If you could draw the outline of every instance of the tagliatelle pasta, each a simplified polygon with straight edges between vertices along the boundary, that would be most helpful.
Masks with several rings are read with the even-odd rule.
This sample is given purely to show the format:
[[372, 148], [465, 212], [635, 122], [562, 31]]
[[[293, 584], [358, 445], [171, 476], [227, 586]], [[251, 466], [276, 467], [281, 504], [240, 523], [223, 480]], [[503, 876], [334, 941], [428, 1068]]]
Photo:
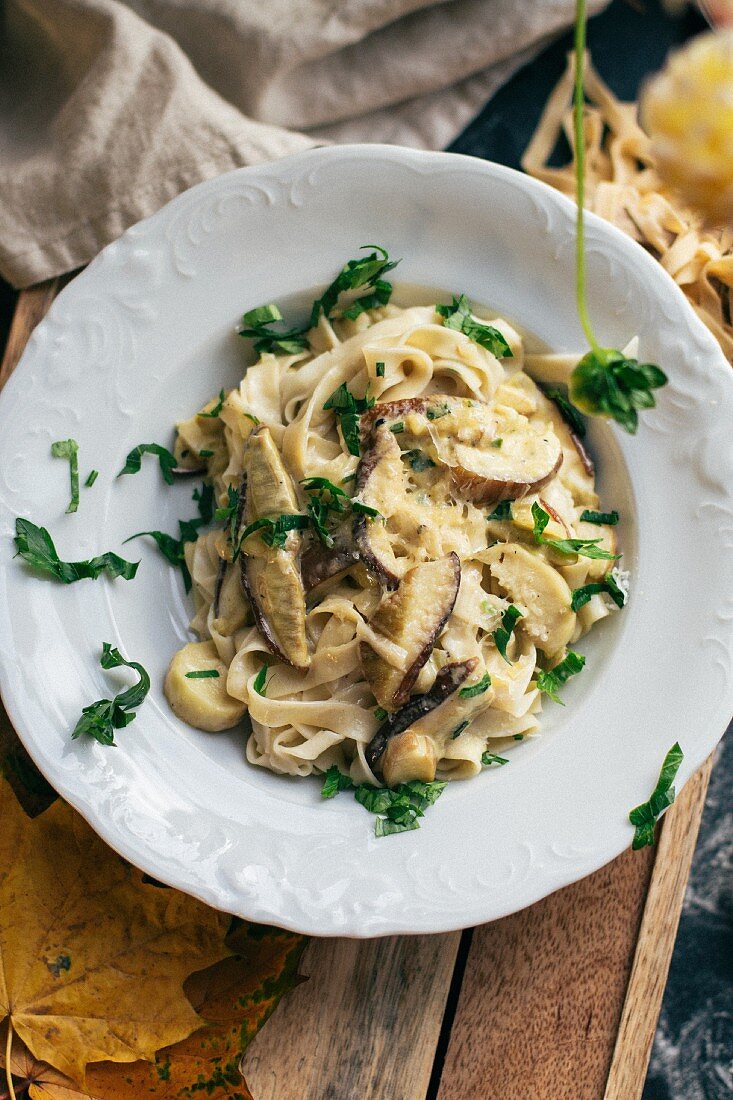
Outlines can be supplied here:
[[[637, 121], [637, 104], [619, 102], [586, 59], [584, 87], [588, 103], [585, 116], [586, 165], [586, 206], [631, 236], [651, 252], [683, 290], [695, 311], [719, 342], [726, 357], [733, 363], [733, 325], [731, 321], [731, 289], [733, 285], [733, 228], [711, 228], [658, 178], [649, 138]], [[523, 157], [522, 166], [528, 173], [575, 198], [575, 164], [557, 168], [548, 163], [559, 138], [564, 135], [573, 148], [572, 106], [574, 59], [570, 54], [565, 73], [551, 95], [537, 129]]]
[[216, 400], [179, 426], [175, 453], [182, 467], [204, 468], [227, 515], [226, 525], [185, 546], [196, 606], [191, 628], [217, 658], [208, 677], [188, 669], [204, 665], [194, 642], [173, 658], [165, 687], [173, 709], [192, 724], [213, 730], [230, 727], [247, 710], [252, 730], [246, 745], [249, 763], [291, 776], [325, 772], [335, 765], [355, 782], [392, 785], [412, 779], [463, 778], [480, 772], [486, 753], [537, 731], [544, 674], [556, 687], [583, 664], [567, 647], [620, 604], [613, 515], [598, 518], [592, 462], [555, 403], [524, 372], [523, 340], [508, 322], [455, 314], [431, 304], [404, 308], [388, 305], [331, 321], [321, 315], [302, 350], [278, 355], [265, 351], [216, 410]]

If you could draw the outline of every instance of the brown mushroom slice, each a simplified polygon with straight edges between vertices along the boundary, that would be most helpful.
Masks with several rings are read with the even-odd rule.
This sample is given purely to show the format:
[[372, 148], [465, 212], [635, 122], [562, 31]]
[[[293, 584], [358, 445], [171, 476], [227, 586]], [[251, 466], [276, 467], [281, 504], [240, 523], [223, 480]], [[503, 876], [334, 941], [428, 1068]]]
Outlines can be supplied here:
[[400, 420], [405, 431], [399, 437], [412, 445], [419, 443], [431, 458], [449, 469], [454, 483], [460, 494], [478, 504], [516, 498], [542, 488], [557, 473], [563, 458], [562, 447], [554, 431], [539, 432], [525, 416], [508, 406], [496, 406], [466, 398], [457, 398], [446, 395], [431, 395], [430, 397], [409, 399], [375, 406], [369, 411], [363, 429], [374, 435]]
[[524, 613], [517, 626], [533, 643], [550, 656], [560, 652], [572, 637], [576, 624], [576, 616], [571, 607], [571, 592], [566, 582], [557, 570], [545, 560], [541, 553], [513, 543], [497, 544], [486, 551], [482, 558], [489, 566], [492, 577], [503, 594]]
[[396, 668], [387, 662], [365, 641], [360, 644], [360, 655], [363, 672], [379, 704], [387, 710], [393, 710], [405, 703], [420, 671], [429, 658], [438, 637], [453, 609], [457, 597], [461, 576], [460, 559], [452, 552], [446, 558], [417, 565], [407, 572], [396, 591], [384, 597], [370, 623], [373, 629], [406, 651], [406, 668]]
[[[375, 431], [365, 452], [362, 457], [357, 471], [355, 499], [379, 512], [381, 516], [388, 516], [392, 509], [392, 503], [404, 484], [404, 470], [401, 460], [401, 450], [393, 434], [387, 429]], [[362, 561], [376, 576], [381, 584], [389, 590], [394, 590], [399, 583], [399, 569], [385, 524], [360, 513], [353, 522], [353, 537]]]
[[[428, 724], [436, 727], [441, 723], [438, 708], [458, 690], [472, 674], [478, 665], [477, 657], [463, 661], [451, 663], [443, 667], [438, 673], [431, 689], [426, 693], [412, 697], [396, 712], [388, 716], [367, 747], [365, 754], [367, 763], [375, 774], [382, 772], [382, 759], [390, 742], [410, 728], [425, 719], [429, 714], [434, 720]], [[431, 730], [427, 727], [420, 733], [429, 734]]]
[[[241, 575], [243, 587], [251, 605], [257, 625], [271, 651], [282, 660], [301, 671], [306, 671], [310, 662], [305, 626], [306, 620], [305, 594], [297, 559], [301, 538], [297, 531], [290, 531], [284, 548], [268, 546], [258, 531], [250, 535], [243, 546], [241, 557]], [[297, 513], [298, 506], [292, 481], [283, 464], [269, 430], [263, 427], [257, 429], [250, 437], [244, 457], [245, 472], [240, 496], [245, 496], [242, 522], [245, 527], [259, 519]]]
[[341, 522], [332, 532], [333, 546], [326, 547], [321, 540], [314, 537], [301, 557], [301, 576], [306, 593], [309, 599], [317, 597], [319, 589], [331, 581], [342, 577], [360, 561], [360, 554], [354, 538], [352, 521]]

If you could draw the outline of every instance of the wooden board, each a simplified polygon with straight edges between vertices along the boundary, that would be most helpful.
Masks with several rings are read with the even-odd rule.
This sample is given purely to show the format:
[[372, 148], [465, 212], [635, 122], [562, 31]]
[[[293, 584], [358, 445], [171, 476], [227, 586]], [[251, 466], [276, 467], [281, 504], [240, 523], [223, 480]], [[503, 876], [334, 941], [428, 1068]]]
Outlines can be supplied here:
[[[712, 765], [712, 757], [689, 783], [662, 823], [657, 848], [623, 855], [593, 875], [518, 914], [468, 932], [419, 937], [392, 937], [374, 941], [313, 940], [302, 967], [311, 979], [288, 996], [246, 1053], [245, 1071], [256, 1100], [527, 1100], [637, 1100], [641, 1095]], [[13, 371], [32, 330], [47, 310], [60, 284], [54, 279], [20, 294], [0, 374], [0, 388]], [[16, 738], [0, 707], [0, 751]]]

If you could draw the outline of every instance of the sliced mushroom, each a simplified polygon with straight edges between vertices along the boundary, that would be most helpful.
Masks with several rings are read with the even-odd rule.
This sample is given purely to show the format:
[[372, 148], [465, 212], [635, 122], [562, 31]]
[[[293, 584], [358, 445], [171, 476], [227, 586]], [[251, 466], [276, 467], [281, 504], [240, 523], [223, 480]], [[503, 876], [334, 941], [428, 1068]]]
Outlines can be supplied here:
[[[197, 728], [211, 733], [235, 727], [246, 713], [246, 705], [230, 696], [226, 691], [227, 667], [219, 658], [215, 644], [211, 641], [188, 643], [171, 660], [164, 684], [164, 691], [173, 712], [184, 721]], [[202, 671], [217, 672], [218, 676], [192, 677], [187, 674]]]
[[332, 532], [333, 546], [328, 548], [318, 538], [313, 538], [301, 558], [301, 573], [304, 586], [309, 600], [316, 596], [319, 588], [331, 581], [343, 576], [359, 562], [360, 554], [354, 538], [352, 521], [348, 520], [339, 524]]
[[[310, 663], [305, 624], [306, 618], [305, 595], [297, 559], [301, 540], [297, 531], [290, 531], [284, 548], [268, 546], [258, 531], [250, 535], [244, 544], [241, 557], [241, 576], [245, 592], [249, 599], [257, 625], [271, 651], [277, 656], [300, 671], [305, 671]], [[298, 506], [292, 481], [283, 464], [269, 430], [261, 426], [250, 437], [244, 457], [244, 477], [240, 497], [244, 497], [243, 524], [248, 525], [261, 518], [276, 518], [280, 515], [297, 513]]]
[[360, 644], [360, 655], [363, 672], [379, 704], [387, 710], [393, 710], [405, 703], [420, 671], [429, 658], [437, 639], [453, 609], [459, 589], [461, 573], [460, 560], [454, 552], [443, 559], [417, 565], [407, 572], [396, 591], [384, 597], [370, 623], [373, 629], [406, 651], [406, 668], [394, 668], [366, 642]]
[[[357, 470], [355, 499], [379, 512], [381, 516], [389, 516], [396, 489], [403, 484], [404, 471], [401, 459], [401, 450], [393, 434], [387, 430], [376, 430], [371, 438]], [[399, 583], [399, 572], [396, 560], [385, 525], [360, 513], [354, 521], [353, 536], [363, 562], [376, 576], [383, 587], [393, 591]]]
[[[455, 662], [444, 666], [437, 675], [432, 687], [427, 693], [413, 697], [395, 713], [388, 716], [367, 747], [365, 755], [369, 767], [377, 774], [381, 771], [383, 757], [390, 741], [430, 715], [433, 720], [430, 725], [439, 725], [441, 719], [436, 710], [460, 688], [474, 671], [479, 663], [476, 657], [460, 662]], [[430, 728], [417, 731], [426, 735], [430, 734]]]
[[429, 737], [409, 729], [388, 741], [382, 760], [383, 777], [387, 786], [394, 787], [401, 783], [417, 780], [431, 783], [435, 778], [437, 763], [437, 757], [434, 746]]
[[420, 444], [432, 460], [448, 468], [458, 492], [476, 503], [516, 498], [542, 488], [557, 472], [562, 462], [562, 445], [553, 431], [539, 432], [527, 418], [509, 406], [496, 406], [466, 398], [458, 398], [446, 395], [431, 396], [375, 405], [366, 415], [363, 430], [372, 434], [401, 422], [400, 440], [411, 447]]
[[502, 593], [524, 613], [517, 626], [532, 642], [549, 655], [557, 654], [571, 640], [577, 617], [571, 608], [571, 592], [565, 580], [543, 557], [540, 552], [529, 550], [515, 543], [493, 545], [484, 555], [492, 576]]

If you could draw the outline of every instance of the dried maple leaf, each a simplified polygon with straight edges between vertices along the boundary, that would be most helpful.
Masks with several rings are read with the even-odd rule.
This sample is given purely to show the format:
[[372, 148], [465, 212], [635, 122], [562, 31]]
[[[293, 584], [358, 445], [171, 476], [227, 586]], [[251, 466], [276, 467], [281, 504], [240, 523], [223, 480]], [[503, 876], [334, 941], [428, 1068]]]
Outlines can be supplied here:
[[[31, 1058], [15, 1040], [10, 1065], [20, 1087], [28, 1087], [31, 1100], [135, 1100], [152, 1095], [158, 1100], [187, 1100], [199, 1094], [210, 1100], [252, 1100], [239, 1068], [242, 1051], [276, 1007], [280, 997], [298, 981], [297, 968], [306, 942], [302, 937], [254, 925], [242, 925], [229, 940], [237, 955], [190, 977], [184, 988], [207, 1025], [185, 1040], [158, 1052], [154, 1063], [140, 1061], [132, 1065], [101, 1063], [89, 1066], [85, 1090], [49, 1067]], [[0, 1100], [6, 1096], [0, 1087]]]
[[140, 873], [111, 851], [68, 805], [59, 800], [34, 820], [27, 818], [5, 780], [0, 785], [0, 1022], [9, 1016], [13, 1029], [36, 1059], [47, 1062], [75, 1081], [84, 1083], [86, 1064], [103, 1060], [126, 1062], [153, 1058], [159, 1048], [185, 1038], [201, 1026], [201, 1020], [183, 992], [185, 977], [231, 954], [223, 942], [229, 918], [180, 893], [144, 884]]

